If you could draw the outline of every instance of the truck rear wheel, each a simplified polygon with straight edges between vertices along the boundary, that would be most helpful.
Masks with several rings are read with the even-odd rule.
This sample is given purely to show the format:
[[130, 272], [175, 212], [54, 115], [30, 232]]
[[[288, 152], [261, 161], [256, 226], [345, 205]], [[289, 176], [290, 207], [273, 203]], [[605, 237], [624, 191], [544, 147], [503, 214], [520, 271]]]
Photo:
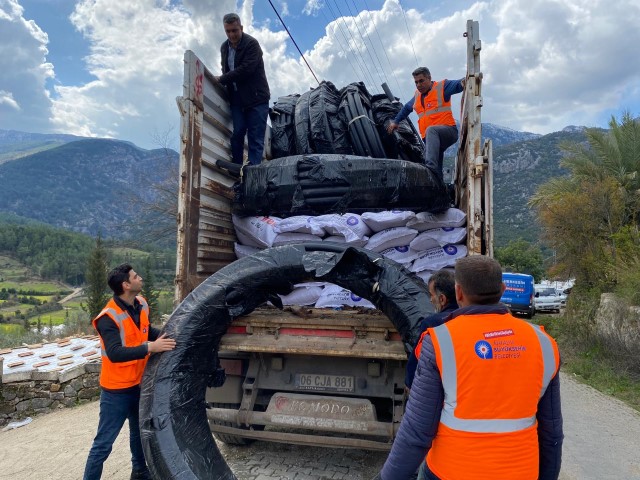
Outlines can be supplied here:
[[[255, 440], [239, 436], [214, 432], [213, 433], [214, 438], [228, 445], [246, 446], [254, 442]], [[239, 409], [239, 405], [235, 404], [213, 403], [209, 405], [213, 408]], [[230, 427], [236, 427], [238, 426], [228, 422], [209, 420], [209, 422], [218, 425]], [[264, 430], [264, 425], [253, 425], [251, 428], [255, 430]], [[247, 427], [239, 427], [237, 428], [248, 429]]]

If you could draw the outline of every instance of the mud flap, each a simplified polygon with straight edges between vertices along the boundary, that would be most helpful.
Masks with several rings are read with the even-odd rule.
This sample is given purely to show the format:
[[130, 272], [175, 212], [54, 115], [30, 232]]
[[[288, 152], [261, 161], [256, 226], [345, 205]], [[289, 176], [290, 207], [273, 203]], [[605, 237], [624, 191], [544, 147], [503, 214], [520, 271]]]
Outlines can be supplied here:
[[188, 295], [172, 314], [164, 331], [177, 342], [176, 350], [150, 356], [143, 378], [140, 411], [141, 436], [146, 459], [155, 478], [170, 479], [236, 479], [217, 448], [209, 429], [206, 413], [205, 391], [215, 372], [220, 341], [233, 318], [248, 314], [275, 294], [289, 294], [294, 284], [306, 281], [328, 281], [342, 286], [371, 301], [391, 319], [408, 349], [418, 340], [421, 320], [432, 313], [427, 286], [416, 276], [396, 263], [370, 251], [327, 242], [316, 242], [278, 247], [262, 251], [234, 262], [211, 276]]

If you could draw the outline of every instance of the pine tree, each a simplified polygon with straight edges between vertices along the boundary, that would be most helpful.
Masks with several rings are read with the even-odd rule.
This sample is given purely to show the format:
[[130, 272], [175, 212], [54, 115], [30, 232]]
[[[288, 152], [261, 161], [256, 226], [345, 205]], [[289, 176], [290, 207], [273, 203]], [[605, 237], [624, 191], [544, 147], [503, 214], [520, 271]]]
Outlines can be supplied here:
[[86, 304], [82, 304], [82, 309], [89, 314], [91, 319], [98, 315], [105, 305], [110, 296], [107, 291], [107, 272], [108, 266], [107, 253], [105, 249], [100, 235], [98, 235], [94, 249], [90, 253], [87, 263], [86, 274], [86, 278], [87, 284], [85, 288], [85, 292], [87, 299]]
[[143, 288], [141, 294], [147, 301], [150, 311], [150, 322], [153, 324], [159, 324], [160, 317], [158, 305], [160, 292], [155, 289], [154, 280], [151, 267], [151, 256], [149, 254], [143, 264], [143, 271], [142, 275], [143, 281]]

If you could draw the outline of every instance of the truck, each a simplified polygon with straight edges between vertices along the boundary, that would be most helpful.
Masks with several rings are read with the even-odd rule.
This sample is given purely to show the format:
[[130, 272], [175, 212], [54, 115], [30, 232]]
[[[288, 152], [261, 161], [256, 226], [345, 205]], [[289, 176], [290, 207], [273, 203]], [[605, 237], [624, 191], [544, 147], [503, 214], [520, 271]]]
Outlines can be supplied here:
[[[206, 395], [208, 422], [213, 435], [223, 442], [240, 445], [259, 440], [318, 446], [388, 450], [399, 428], [406, 402], [404, 380], [407, 351], [391, 321], [382, 312], [303, 308], [278, 309], [264, 306], [243, 317], [235, 318], [221, 340], [218, 355], [227, 379], [221, 387], [208, 389]], [[176, 98], [181, 116], [176, 280], [175, 302], [179, 303], [202, 282], [223, 267], [235, 261], [234, 246], [236, 239], [232, 222], [235, 177], [216, 165], [219, 160], [231, 161], [230, 139], [232, 120], [224, 89], [216, 82], [212, 73], [191, 50], [184, 54], [184, 75], [183, 96]], [[481, 139], [482, 79], [478, 22], [470, 20], [466, 23], [467, 61], [466, 81], [461, 103], [459, 143], [454, 172], [455, 206], [466, 213], [468, 255], [493, 255], [492, 193], [493, 189], [491, 141]], [[268, 162], [270, 154], [268, 129], [264, 154]]]

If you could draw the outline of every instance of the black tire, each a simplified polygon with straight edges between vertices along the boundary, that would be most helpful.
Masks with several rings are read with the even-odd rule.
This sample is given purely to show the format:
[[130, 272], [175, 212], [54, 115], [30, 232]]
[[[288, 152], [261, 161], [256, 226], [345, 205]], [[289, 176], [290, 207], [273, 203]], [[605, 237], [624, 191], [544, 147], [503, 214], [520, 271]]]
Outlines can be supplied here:
[[258, 165], [243, 167], [243, 180], [235, 185], [234, 213], [241, 215], [272, 215], [284, 217], [295, 215], [315, 215], [327, 213], [357, 213], [376, 210], [371, 206], [377, 206], [378, 210], [394, 208], [439, 213], [447, 209], [452, 204], [446, 185], [424, 165], [401, 160], [379, 159], [331, 154], [317, 154], [285, 157]]
[[[228, 445], [245, 446], [249, 445], [254, 442], [254, 439], [247, 438], [240, 436], [218, 433], [213, 431], [213, 436], [218, 440]], [[214, 403], [210, 405], [213, 408], [221, 408], [238, 409], [240, 405], [236, 404]], [[209, 420], [209, 422], [224, 426], [232, 427], [237, 426], [229, 422], [221, 422]], [[254, 430], [264, 430], [264, 425], [254, 425], [250, 428]], [[245, 427], [241, 427], [239, 428], [248, 429]]]
[[400, 334], [409, 353], [419, 338], [421, 321], [432, 314], [427, 286], [415, 275], [383, 256], [363, 249], [325, 242], [314, 242], [306, 244], [289, 245], [264, 250], [236, 261], [223, 268], [202, 283], [174, 310], [163, 331], [176, 341], [176, 349], [151, 356], [144, 372], [140, 405], [140, 427], [143, 449], [153, 477], [168, 480], [206, 479], [237, 480], [219, 451], [212, 437], [206, 415], [205, 393], [215, 371], [219, 344], [233, 318], [246, 315], [278, 293], [290, 293], [293, 284], [314, 279], [338, 284], [369, 300], [390, 319]]

